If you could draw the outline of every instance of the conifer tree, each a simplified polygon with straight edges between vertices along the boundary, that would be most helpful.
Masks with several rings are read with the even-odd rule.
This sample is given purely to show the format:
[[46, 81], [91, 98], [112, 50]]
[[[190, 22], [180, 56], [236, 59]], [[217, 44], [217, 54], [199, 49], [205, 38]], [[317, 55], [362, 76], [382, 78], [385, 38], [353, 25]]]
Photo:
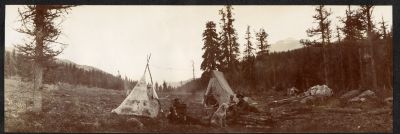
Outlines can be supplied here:
[[[62, 48], [57, 50], [57, 47], [54, 47], [54, 44], [66, 45], [56, 41], [61, 33], [59, 26], [57, 23], [60, 17], [69, 12], [71, 6], [67, 5], [27, 5], [23, 10], [19, 10], [20, 19], [22, 26], [17, 31], [21, 33], [27, 34], [31, 41], [24, 44], [16, 45], [16, 47], [20, 53], [22, 53], [25, 58], [32, 60], [34, 64], [33, 69], [34, 79], [33, 77], [34, 85], [33, 91], [36, 91], [42, 87], [43, 73], [45, 66], [56, 56], [60, 54], [63, 50]], [[41, 110], [36, 108], [33, 110], [38, 112]], [[37, 103], [36, 101], [33, 103]]]
[[[245, 78], [249, 81], [251, 82], [255, 82], [254, 79], [255, 75], [254, 68], [255, 70], [254, 64], [255, 60], [254, 51], [253, 45], [251, 41], [251, 39], [250, 26], [247, 27], [246, 35], [245, 40], [246, 38], [245, 49], [243, 53], [244, 55], [242, 63], [243, 63], [243, 73], [245, 74]], [[254, 85], [254, 84], [255, 83], [251, 84]]]
[[350, 5], [349, 5], [347, 10], [346, 8], [346, 17], [341, 19], [341, 22], [344, 23], [344, 27], [341, 29], [344, 35], [344, 40], [349, 41], [354, 41], [358, 40], [363, 39], [363, 36], [362, 31], [366, 29], [365, 28], [363, 25], [362, 20], [362, 16], [361, 14], [356, 12], [351, 9]]
[[260, 56], [264, 54], [268, 54], [269, 50], [268, 52], [268, 49], [270, 46], [267, 41], [268, 34], [267, 34], [263, 28], [262, 27], [258, 33], [256, 33], [256, 40], [258, 41], [258, 45], [259, 51], [257, 52], [257, 56]]
[[204, 45], [202, 49], [204, 50], [204, 52], [203, 57], [202, 55], [203, 60], [201, 64], [201, 69], [204, 71], [209, 72], [209, 71], [217, 69], [217, 62], [219, 51], [218, 35], [216, 31], [216, 25], [214, 22], [210, 21], [206, 23], [206, 30], [204, 30], [203, 37]]
[[233, 9], [231, 5], [227, 5], [226, 8], [226, 12], [222, 9], [219, 11], [221, 16], [222, 16], [221, 21], [222, 30], [220, 33], [220, 44], [221, 54], [219, 59], [220, 63], [220, 69], [224, 71], [225, 70], [231, 70], [236, 68], [236, 63], [239, 63], [238, 62], [237, 58], [240, 53], [239, 50], [239, 45], [237, 41], [238, 37], [233, 25], [234, 20], [232, 11]]

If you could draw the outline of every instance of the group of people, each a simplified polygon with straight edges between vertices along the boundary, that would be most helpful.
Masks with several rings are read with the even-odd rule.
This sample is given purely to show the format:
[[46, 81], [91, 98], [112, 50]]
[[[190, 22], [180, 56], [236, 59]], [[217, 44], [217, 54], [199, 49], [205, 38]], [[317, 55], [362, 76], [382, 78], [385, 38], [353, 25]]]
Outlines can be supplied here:
[[[240, 117], [240, 115], [244, 115], [250, 112], [259, 112], [255, 107], [251, 106], [248, 102], [244, 100], [244, 96], [241, 94], [237, 94], [236, 97], [239, 100], [236, 102], [233, 95], [230, 96], [230, 100], [227, 104], [226, 115], [227, 122], [231, 123], [235, 123]], [[187, 105], [177, 98], [175, 98], [172, 102], [172, 104], [169, 110], [170, 110], [169, 115], [168, 113], [167, 117], [170, 123], [179, 124], [184, 124], [188, 123], [193, 119], [187, 115]], [[213, 107], [214, 111], [214, 112], [220, 107], [218, 102], [211, 94], [210, 96], [206, 96], [207, 98], [206, 103], [210, 104], [212, 105], [207, 105]]]

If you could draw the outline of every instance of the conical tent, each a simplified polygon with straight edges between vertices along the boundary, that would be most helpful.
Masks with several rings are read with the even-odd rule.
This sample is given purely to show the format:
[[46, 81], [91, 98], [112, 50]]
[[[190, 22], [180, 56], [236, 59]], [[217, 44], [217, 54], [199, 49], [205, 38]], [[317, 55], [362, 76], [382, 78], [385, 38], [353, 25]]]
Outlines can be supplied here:
[[[211, 74], [211, 77], [205, 93], [205, 97], [209, 95], [211, 95], [215, 98], [218, 103], [218, 104], [227, 103], [230, 101], [230, 96], [232, 95], [234, 96], [234, 100], [237, 101], [235, 94], [229, 85], [224, 76], [223, 73], [215, 70], [213, 70]], [[206, 98], [203, 99], [206, 100]]]
[[146, 81], [146, 70], [148, 69], [148, 65], [147, 64], [144, 74], [140, 80], [132, 90], [125, 100], [115, 109], [112, 110], [113, 113], [116, 113], [122, 115], [131, 115], [144, 116], [153, 118], [157, 116], [161, 109], [160, 102], [159, 104], [158, 96], [153, 86], [149, 86]]

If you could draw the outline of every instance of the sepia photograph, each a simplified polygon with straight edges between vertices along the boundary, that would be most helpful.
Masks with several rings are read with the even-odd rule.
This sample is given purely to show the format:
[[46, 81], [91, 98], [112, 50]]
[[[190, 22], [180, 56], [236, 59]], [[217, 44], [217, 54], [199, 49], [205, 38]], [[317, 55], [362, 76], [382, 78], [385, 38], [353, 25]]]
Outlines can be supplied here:
[[259, 132], [268, 133], [326, 133], [343, 132], [347, 133], [372, 132], [393, 133], [393, 16], [392, 5], [41, 5], [5, 5], [4, 83], [4, 132], [66, 133], [250, 133]]

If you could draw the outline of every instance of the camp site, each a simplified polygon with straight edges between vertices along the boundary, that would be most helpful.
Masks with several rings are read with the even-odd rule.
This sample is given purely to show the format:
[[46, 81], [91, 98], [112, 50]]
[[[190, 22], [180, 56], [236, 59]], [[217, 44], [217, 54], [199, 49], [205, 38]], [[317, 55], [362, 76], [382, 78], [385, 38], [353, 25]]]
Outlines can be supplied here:
[[322, 5], [261, 5], [163, 6], [151, 5], [147, 6], [69, 5], [6, 5], [4, 76], [4, 132], [65, 133], [254, 133], [289, 133], [382, 132], [389, 133], [393, 132], [393, 47], [392, 7], [383, 5], [340, 5], [336, 6]]

